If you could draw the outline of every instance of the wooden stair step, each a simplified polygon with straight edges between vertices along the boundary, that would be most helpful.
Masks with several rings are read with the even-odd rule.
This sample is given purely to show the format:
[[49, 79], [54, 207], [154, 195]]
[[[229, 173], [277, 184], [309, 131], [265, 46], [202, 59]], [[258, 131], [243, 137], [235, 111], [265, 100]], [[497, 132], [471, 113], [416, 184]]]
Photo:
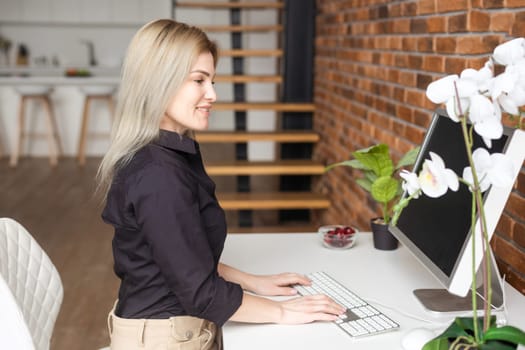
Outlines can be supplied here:
[[312, 143], [318, 142], [320, 138], [318, 134], [314, 132], [306, 131], [299, 131], [228, 131], [200, 132], [196, 133], [196, 140], [200, 143], [238, 143], [254, 141], [271, 141], [285, 143], [293, 143], [297, 142]]
[[283, 56], [283, 49], [225, 49], [219, 51], [219, 56], [238, 57], [256, 57], [260, 56], [281, 57]]
[[200, 25], [199, 27], [206, 32], [283, 32], [283, 25]]
[[280, 9], [284, 8], [284, 4], [282, 2], [260, 1], [255, 2], [249, 1], [229, 2], [225, 1], [178, 1], [175, 3], [175, 7], [198, 8], [207, 8], [220, 9], [218, 8], [229, 9], [235, 8], [242, 9]]
[[213, 104], [213, 110], [235, 110], [239, 111], [258, 110], [269, 110], [287, 112], [311, 112], [315, 111], [315, 105], [312, 103], [285, 103], [263, 102], [218, 102]]
[[330, 201], [324, 196], [309, 192], [225, 192], [221, 193], [217, 193], [217, 197], [222, 208], [226, 210], [266, 210], [289, 209], [327, 209], [330, 205]]
[[254, 83], [252, 82], [259, 83], [282, 83], [283, 79], [282, 76], [276, 75], [217, 75], [214, 80], [217, 83]]
[[216, 161], [212, 162], [206, 162], [205, 167], [208, 174], [216, 176], [221, 175], [316, 175], [323, 174], [325, 167], [323, 164], [309, 160], [290, 160], [268, 161], [258, 161], [236, 160], [237, 161], [225, 162], [220, 162]]
[[272, 226], [258, 226], [248, 227], [228, 226], [228, 233], [230, 234], [251, 233], [249, 234], [260, 233], [308, 233], [317, 232], [317, 228], [311, 224], [304, 223], [306, 224], [287, 224]]

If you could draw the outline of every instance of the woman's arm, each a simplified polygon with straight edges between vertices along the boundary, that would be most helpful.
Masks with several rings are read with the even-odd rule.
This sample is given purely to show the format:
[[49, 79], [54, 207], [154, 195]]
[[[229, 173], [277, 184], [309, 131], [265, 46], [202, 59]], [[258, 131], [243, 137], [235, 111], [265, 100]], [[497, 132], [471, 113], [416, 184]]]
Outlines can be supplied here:
[[284, 273], [273, 275], [257, 275], [246, 273], [223, 263], [219, 263], [218, 268], [219, 275], [225, 279], [225, 280], [239, 284], [245, 290], [261, 295], [275, 296], [276, 295], [293, 295], [297, 294], [296, 290], [290, 286], [295, 284], [310, 285], [310, 280], [304, 276], [294, 273]]
[[[333, 321], [341, 314], [345, 312], [345, 308], [324, 295], [314, 295], [294, 298], [283, 301], [277, 301], [253, 295], [245, 292], [240, 306], [230, 318], [231, 321], [259, 323], [301, 324], [316, 321]], [[311, 282], [304, 276], [293, 273], [285, 273], [274, 275], [254, 275], [239, 270], [225, 264], [219, 263], [218, 268], [219, 273], [224, 279], [241, 285], [242, 289], [262, 295], [294, 295], [298, 292], [290, 285], [297, 284], [309, 285]]]
[[314, 295], [295, 298], [284, 301], [277, 301], [244, 293], [242, 303], [235, 313], [231, 316], [230, 321], [234, 321], [252, 323], [268, 323], [291, 324], [298, 324], [309, 323], [315, 321], [333, 321], [337, 319], [337, 316], [345, 312], [345, 308], [337, 304], [327, 296], [323, 295]]

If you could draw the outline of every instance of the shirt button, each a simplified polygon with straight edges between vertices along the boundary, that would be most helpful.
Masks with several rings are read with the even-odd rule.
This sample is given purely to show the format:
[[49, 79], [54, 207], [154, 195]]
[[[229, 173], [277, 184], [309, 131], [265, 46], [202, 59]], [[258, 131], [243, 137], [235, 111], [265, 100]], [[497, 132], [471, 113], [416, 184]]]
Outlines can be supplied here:
[[186, 331], [185, 335], [188, 340], [192, 338], [193, 336], [193, 332], [191, 330], [187, 330], [189, 331]]

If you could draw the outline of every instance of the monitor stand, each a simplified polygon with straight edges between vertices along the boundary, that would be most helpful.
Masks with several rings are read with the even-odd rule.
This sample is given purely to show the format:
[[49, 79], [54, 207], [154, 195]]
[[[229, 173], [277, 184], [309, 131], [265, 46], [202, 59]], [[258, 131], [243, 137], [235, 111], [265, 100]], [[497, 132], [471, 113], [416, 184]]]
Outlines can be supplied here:
[[[472, 310], [472, 294], [470, 290], [466, 297], [461, 297], [450, 293], [445, 289], [417, 289], [412, 292], [423, 306], [429, 311], [439, 313], [452, 313]], [[491, 275], [492, 297], [492, 307], [498, 309], [502, 307], [504, 303], [503, 287], [501, 278], [494, 258], [494, 254], [491, 251]], [[482, 297], [483, 293], [483, 287], [482, 268], [480, 267], [477, 274], [476, 280], [482, 284], [477, 289], [477, 304], [478, 310], [482, 310], [484, 306], [484, 302]], [[486, 263], [484, 257], [481, 264]]]

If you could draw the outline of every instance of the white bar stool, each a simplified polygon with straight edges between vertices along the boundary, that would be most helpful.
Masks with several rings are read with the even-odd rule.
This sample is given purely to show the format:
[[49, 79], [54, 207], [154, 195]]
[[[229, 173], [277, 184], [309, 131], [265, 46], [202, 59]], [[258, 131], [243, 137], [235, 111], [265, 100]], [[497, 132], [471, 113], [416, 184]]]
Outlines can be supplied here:
[[112, 121], [114, 113], [113, 93], [115, 92], [115, 86], [107, 85], [102, 85], [98, 86], [83, 86], [80, 88], [82, 93], [85, 95], [81, 125], [78, 148], [77, 155], [78, 162], [80, 165], [84, 165], [86, 161], [86, 154], [85, 156], [87, 137], [90, 136], [100, 136], [107, 137], [109, 134], [94, 134], [88, 132], [88, 128], [91, 104], [94, 100], [98, 100], [106, 102], [110, 113], [110, 117]]
[[[62, 153], [57, 127], [53, 112], [50, 96], [52, 89], [50, 86], [40, 85], [22, 85], [14, 88], [20, 95], [18, 122], [18, 131], [15, 137], [15, 142], [10, 160], [10, 166], [16, 167], [21, 153], [23, 151], [22, 147], [24, 139], [33, 136], [46, 136], [49, 146], [49, 158], [51, 166], [56, 166], [58, 162], [58, 158]], [[45, 114], [45, 119], [47, 127], [47, 131], [44, 135], [26, 131], [25, 118], [26, 120], [26, 104], [31, 101], [38, 102], [43, 106]]]

